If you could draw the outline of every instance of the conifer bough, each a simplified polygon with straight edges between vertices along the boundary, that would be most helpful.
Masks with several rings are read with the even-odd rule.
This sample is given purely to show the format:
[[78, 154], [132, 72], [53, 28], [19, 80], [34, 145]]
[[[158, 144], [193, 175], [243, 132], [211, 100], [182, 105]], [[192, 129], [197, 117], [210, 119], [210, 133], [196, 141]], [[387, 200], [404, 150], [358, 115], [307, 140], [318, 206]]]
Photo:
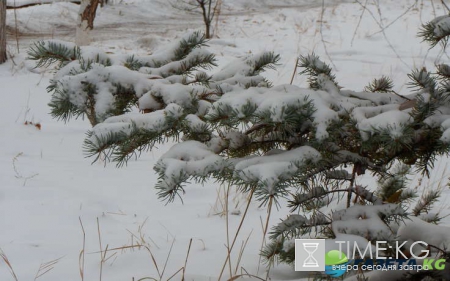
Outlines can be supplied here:
[[[37, 61], [37, 67], [56, 65], [56, 73], [48, 88], [52, 95], [50, 104], [52, 116], [67, 121], [73, 117], [87, 117], [93, 126], [83, 143], [86, 154], [97, 159], [101, 156], [122, 166], [132, 157], [167, 141], [176, 142], [159, 160], [154, 168], [158, 175], [157, 191], [160, 198], [170, 202], [181, 196], [188, 180], [202, 182], [209, 178], [230, 184], [240, 191], [254, 194], [262, 206], [272, 201], [281, 208], [278, 198], [289, 197], [288, 207], [294, 213], [275, 226], [269, 234], [271, 241], [261, 253], [271, 265], [276, 259], [290, 263], [294, 260], [293, 239], [301, 237], [316, 237], [361, 239], [369, 243], [379, 240], [394, 242], [397, 234], [389, 225], [393, 223], [399, 224], [408, 214], [408, 204], [414, 200], [415, 194], [408, 186], [407, 175], [411, 168], [428, 175], [437, 156], [448, 155], [450, 139], [450, 66], [439, 65], [436, 75], [420, 69], [410, 73], [412, 92], [405, 97], [393, 92], [393, 81], [384, 76], [371, 82], [363, 91], [344, 90], [337, 82], [331, 68], [314, 54], [300, 57], [299, 66], [308, 77], [310, 89], [289, 85], [272, 86], [260, 73], [276, 66], [280, 56], [267, 52], [234, 61], [217, 72], [211, 69], [216, 66], [214, 55], [207, 51], [205, 37], [199, 33], [192, 33], [161, 52], [147, 57], [108, 55], [97, 49], [56, 41], [37, 42], [29, 51], [29, 57]], [[435, 223], [441, 217], [426, 215], [439, 194], [432, 192], [423, 196], [411, 211], [413, 215]], [[422, 37], [426, 40], [446, 40], [449, 28], [438, 21], [425, 25]], [[359, 186], [354, 179], [368, 171], [378, 180], [378, 186]], [[339, 211], [329, 212], [330, 205]]]

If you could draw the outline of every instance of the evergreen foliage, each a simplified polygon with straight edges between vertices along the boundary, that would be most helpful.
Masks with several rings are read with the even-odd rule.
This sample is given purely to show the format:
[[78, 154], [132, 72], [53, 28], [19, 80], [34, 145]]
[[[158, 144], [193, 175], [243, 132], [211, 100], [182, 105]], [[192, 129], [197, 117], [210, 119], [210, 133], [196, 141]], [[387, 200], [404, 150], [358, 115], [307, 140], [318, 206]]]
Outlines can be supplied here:
[[38, 61], [36, 67], [47, 67], [54, 63], [59, 63], [59, 68], [78, 58], [80, 58], [80, 48], [77, 46], [70, 47], [65, 44], [63, 44], [56, 42], [50, 41], [48, 42], [40, 41], [33, 44], [28, 52], [29, 59]]
[[364, 90], [370, 92], [388, 92], [392, 91], [393, 85], [394, 87], [393, 82], [390, 78], [386, 76], [383, 76], [379, 79], [375, 79], [367, 86], [366, 86]]
[[[277, 261], [292, 263], [294, 259], [294, 238], [317, 237], [335, 239], [343, 235], [352, 235], [373, 244], [377, 240], [395, 241], [396, 233], [391, 226], [401, 224], [408, 216], [427, 217], [429, 221], [437, 222], [440, 215], [430, 216], [431, 207], [440, 194], [433, 190], [420, 198], [415, 208], [409, 207], [416, 194], [408, 186], [407, 176], [411, 169], [427, 176], [437, 156], [449, 154], [450, 133], [449, 66], [440, 64], [436, 75], [420, 69], [410, 73], [412, 93], [406, 97], [393, 93], [393, 83], [387, 76], [376, 79], [362, 91], [343, 90], [338, 84], [331, 68], [314, 54], [299, 57], [300, 74], [307, 74], [310, 90], [291, 85], [274, 86], [259, 74], [276, 66], [280, 56], [270, 52], [248, 57], [234, 62], [211, 75], [199, 70], [215, 67], [214, 55], [205, 50], [206, 42], [201, 34], [195, 33], [184, 38], [163, 52], [149, 57], [129, 57], [119, 62], [101, 52], [48, 43], [39, 43], [30, 50], [30, 58], [37, 60], [38, 67], [57, 62], [57, 72], [49, 87], [52, 97], [50, 105], [54, 116], [63, 120], [86, 115], [94, 127], [87, 135], [84, 145], [86, 154], [97, 159], [101, 156], [122, 166], [131, 158], [169, 140], [177, 143], [159, 159], [154, 168], [159, 178], [156, 188], [160, 198], [170, 203], [187, 191], [185, 185], [189, 181], [204, 182], [208, 177], [229, 184], [246, 193], [251, 193], [261, 206], [282, 206], [278, 198], [287, 198], [292, 214], [268, 231], [270, 240], [261, 253], [270, 265]], [[446, 25], [434, 21], [424, 26], [421, 36], [433, 46], [447, 38]], [[378, 182], [378, 186], [360, 186], [356, 181], [359, 175], [370, 173]], [[134, 107], [142, 112], [129, 112]], [[329, 213], [330, 205], [335, 211]]]

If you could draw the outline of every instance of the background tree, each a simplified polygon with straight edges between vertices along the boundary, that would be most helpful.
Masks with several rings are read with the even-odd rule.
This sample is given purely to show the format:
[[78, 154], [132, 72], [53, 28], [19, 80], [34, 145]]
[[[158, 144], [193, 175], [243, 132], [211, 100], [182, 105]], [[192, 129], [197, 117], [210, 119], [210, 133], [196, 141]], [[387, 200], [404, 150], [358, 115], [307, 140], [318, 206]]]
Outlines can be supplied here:
[[82, 46], [90, 44], [90, 37], [89, 32], [93, 29], [96, 12], [98, 6], [101, 0], [82, 0], [80, 5], [77, 23], [76, 30], [76, 36], [75, 41], [78, 46]]
[[0, 1], [0, 64], [6, 61], [7, 58], [6, 53], [6, 0], [2, 1]]
[[215, 17], [217, 17], [220, 9], [221, 0], [178, 0], [172, 5], [176, 8], [191, 12], [200, 12], [205, 26], [205, 35], [206, 39], [210, 39], [212, 35], [212, 23]]

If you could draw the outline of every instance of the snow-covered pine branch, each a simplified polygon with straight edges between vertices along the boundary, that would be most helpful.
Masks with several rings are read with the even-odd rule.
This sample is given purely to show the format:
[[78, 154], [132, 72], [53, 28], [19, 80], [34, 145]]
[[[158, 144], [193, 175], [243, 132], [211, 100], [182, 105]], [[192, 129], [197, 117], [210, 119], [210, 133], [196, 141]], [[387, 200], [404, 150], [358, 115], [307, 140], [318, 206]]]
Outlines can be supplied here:
[[[171, 91], [175, 88], [189, 96], [193, 90], [188, 87], [180, 89], [183, 85], [177, 81], [188, 81], [184, 77], [189, 76], [191, 72], [203, 68], [209, 68], [215, 65], [214, 55], [202, 48], [205, 44], [204, 36], [199, 33], [194, 33], [187, 36], [160, 53], [144, 58], [128, 57], [124, 62], [122, 57], [108, 55], [99, 49], [88, 47], [78, 47], [73, 44], [54, 40], [38, 42], [31, 47], [28, 53], [30, 59], [37, 61], [37, 67], [47, 67], [55, 63], [57, 72], [48, 89], [52, 94], [51, 107], [53, 116], [68, 121], [71, 117], [87, 116], [93, 126], [111, 116], [119, 115], [128, 112], [131, 107], [137, 106], [142, 110], [147, 110], [151, 111], [164, 108], [169, 102], [145, 96], [146, 93], [154, 91], [156, 97], [160, 91]], [[202, 93], [208, 90], [201, 89]]]
[[444, 46], [447, 44], [450, 33], [450, 15], [445, 15], [436, 18], [429, 22], [423, 25], [418, 35], [424, 39], [422, 40], [429, 43], [431, 47], [435, 47], [438, 43], [442, 43]]
[[[347, 90], [338, 84], [331, 68], [314, 54], [299, 58], [299, 65], [308, 76], [310, 88], [303, 88], [293, 85], [273, 85], [261, 75], [264, 70], [275, 67], [280, 57], [270, 51], [234, 61], [217, 71], [209, 69], [215, 66], [214, 55], [203, 48], [206, 42], [201, 34], [193, 33], [161, 52], [148, 57], [115, 57], [83, 47], [72, 54], [70, 45], [49, 49], [47, 44], [42, 43], [32, 50], [30, 57], [38, 60], [41, 66], [58, 60], [57, 72], [50, 85], [52, 114], [66, 121], [73, 116], [87, 115], [93, 126], [84, 143], [86, 154], [98, 158], [102, 153], [107, 159], [123, 165], [131, 157], [169, 140], [176, 142], [159, 160], [154, 168], [160, 177], [156, 186], [159, 197], [170, 202], [183, 195], [187, 180], [202, 182], [210, 178], [232, 185], [244, 192], [251, 193], [260, 205], [279, 206], [279, 197], [291, 197], [287, 204], [291, 211], [303, 211], [303, 215], [292, 215], [272, 229], [271, 241], [262, 253], [270, 260], [278, 256], [285, 262], [293, 262], [292, 239], [305, 236], [334, 238], [345, 237], [368, 243], [377, 239], [395, 240], [397, 227], [407, 215], [408, 205], [415, 195], [408, 187], [407, 173], [411, 167], [426, 175], [439, 155], [448, 155], [450, 146], [450, 103], [449, 99], [450, 71], [442, 65], [437, 74], [417, 69], [410, 74], [412, 93], [404, 97], [392, 91], [393, 83], [385, 76], [375, 80], [363, 91]], [[417, 216], [426, 214], [437, 198], [433, 194], [422, 199], [412, 212]], [[378, 180], [379, 186], [362, 187], [355, 179], [368, 171]], [[142, 112], [127, 112], [135, 106]], [[329, 211], [330, 204], [336, 211]]]

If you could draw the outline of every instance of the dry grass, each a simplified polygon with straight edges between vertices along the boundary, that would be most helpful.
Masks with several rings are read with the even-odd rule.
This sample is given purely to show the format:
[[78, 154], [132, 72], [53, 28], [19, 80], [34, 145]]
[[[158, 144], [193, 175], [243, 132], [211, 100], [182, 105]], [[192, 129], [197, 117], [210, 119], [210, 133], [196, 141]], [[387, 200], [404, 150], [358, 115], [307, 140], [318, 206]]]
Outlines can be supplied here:
[[[231, 267], [231, 253], [233, 249], [243, 225], [245, 219], [248, 212], [249, 207], [251, 203], [255, 189], [254, 187], [250, 192], [248, 198], [244, 213], [242, 217], [238, 227], [235, 233], [233, 240], [231, 244], [226, 245], [227, 249], [227, 255], [223, 265], [220, 273], [218, 279], [220, 281], [223, 275], [226, 265], [229, 264], [230, 269]], [[227, 232], [229, 231], [227, 228]]]
[[[237, 190], [233, 191], [231, 189], [227, 192], [228, 187], [221, 185], [216, 191], [217, 195], [214, 203], [211, 207], [208, 216], [213, 216], [217, 215], [221, 217], [226, 216], [226, 210], [231, 208], [226, 206], [231, 202], [234, 210], [231, 211], [231, 214], [235, 215], [239, 215], [240, 213], [239, 209], [243, 207], [247, 201], [249, 196]], [[229, 198], [226, 198], [227, 194]], [[229, 199], [231, 196], [231, 200]]]
[[[141, 224], [138, 227], [137, 234], [127, 229], [127, 230], [131, 235], [131, 243], [120, 247], [109, 247], [109, 245], [103, 246], [101, 226], [98, 217], [97, 220], [97, 233], [99, 246], [100, 250], [89, 254], [100, 254], [100, 258], [99, 281], [101, 281], [103, 277], [103, 266], [106, 262], [114, 257], [112, 264], [119, 254], [122, 254], [129, 251], [134, 252], [134, 250], [145, 250], [149, 255], [153, 266], [156, 271], [157, 276], [149, 276], [136, 279], [132, 277], [132, 281], [157, 280], [155, 281], [170, 280], [185, 280], [186, 269], [192, 244], [194, 239], [190, 239], [184, 263], [184, 265], [170, 275], [166, 272], [169, 264], [171, 256], [176, 240], [173, 236], [170, 248], [162, 263], [160, 258], [157, 257], [152, 250], [152, 244], [160, 250], [159, 246], [148, 236], [143, 233], [143, 228], [148, 218]], [[86, 250], [85, 245], [86, 233], [80, 217], [80, 223], [83, 235], [83, 248], [80, 252], [79, 257], [80, 276], [82, 281], [85, 279], [85, 256]], [[195, 239], [202, 242], [203, 246], [205, 250], [205, 242], [201, 239]]]
[[86, 235], [83, 224], [81, 220], [81, 217], [79, 217], [79, 220], [83, 235], [83, 241], [82, 250], [80, 251], [79, 258], [79, 269], [81, 280], [84, 281], [84, 277], [85, 259], [85, 251], [86, 239]]
[[[54, 269], [54, 266], [64, 257], [62, 257], [43, 263], [41, 263], [37, 271], [33, 280], [35, 281], [49, 272]], [[19, 281], [18, 277], [13, 268], [12, 264], [2, 249], [0, 247], [0, 257], [6, 265], [10, 273], [10, 274], [15, 281]]]
[[5, 263], [8, 268], [11, 275], [15, 281], [18, 281], [18, 278], [12, 266], [12, 265], [7, 256], [0, 247], [0, 256]]
[[[267, 214], [267, 215], [265, 224], [263, 228], [263, 235], [261, 244], [260, 249], [260, 251], [261, 253], [265, 245], [266, 237], [269, 226], [269, 222], [272, 210], [273, 203], [274, 197], [272, 196], [271, 195], [268, 203]], [[262, 256], [260, 255], [259, 259], [258, 268], [257, 272], [259, 272], [261, 261]], [[269, 275], [269, 271], [268, 269], [266, 276], [266, 280], [268, 279]]]
[[36, 281], [36, 280], [49, 272], [54, 269], [54, 266], [64, 257], [60, 257], [60, 258], [55, 259], [48, 262], [42, 263], [41, 263], [39, 268], [35, 276], [34, 281]]

